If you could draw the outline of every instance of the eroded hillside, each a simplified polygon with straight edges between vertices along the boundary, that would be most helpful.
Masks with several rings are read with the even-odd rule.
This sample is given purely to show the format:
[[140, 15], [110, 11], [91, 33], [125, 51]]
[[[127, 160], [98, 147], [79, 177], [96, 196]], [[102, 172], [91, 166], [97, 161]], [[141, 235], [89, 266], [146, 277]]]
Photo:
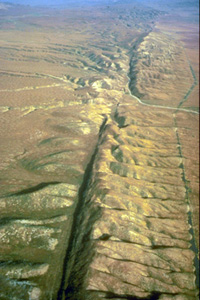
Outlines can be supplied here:
[[76, 9], [56, 10], [21, 7], [15, 9], [7, 4], [1, 4], [0, 83], [0, 147], [1, 155], [0, 168], [1, 196], [0, 203], [1, 218], [0, 235], [0, 300], [52, 300], [141, 299], [182, 300], [197, 299], [198, 295], [198, 189], [198, 118], [197, 105], [187, 105], [198, 85], [194, 65], [178, 38], [170, 38], [163, 28], [167, 28], [163, 20], [155, 24], [162, 12], [136, 4], [119, 4], [108, 6]]

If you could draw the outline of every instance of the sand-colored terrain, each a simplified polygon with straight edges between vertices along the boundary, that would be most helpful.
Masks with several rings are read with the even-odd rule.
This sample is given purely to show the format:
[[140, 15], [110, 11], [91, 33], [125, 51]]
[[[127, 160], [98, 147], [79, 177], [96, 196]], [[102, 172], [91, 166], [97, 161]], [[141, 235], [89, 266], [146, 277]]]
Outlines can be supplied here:
[[198, 240], [199, 232], [198, 221], [199, 171], [198, 146], [198, 74], [196, 38], [196, 28], [193, 23], [185, 32], [185, 21], [180, 18], [170, 28], [170, 16], [166, 17], [163, 12], [140, 5], [123, 2], [117, 4], [57, 10], [0, 4], [1, 25], [0, 36], [0, 214], [0, 300], [64, 300], [133, 299], [198, 300]]

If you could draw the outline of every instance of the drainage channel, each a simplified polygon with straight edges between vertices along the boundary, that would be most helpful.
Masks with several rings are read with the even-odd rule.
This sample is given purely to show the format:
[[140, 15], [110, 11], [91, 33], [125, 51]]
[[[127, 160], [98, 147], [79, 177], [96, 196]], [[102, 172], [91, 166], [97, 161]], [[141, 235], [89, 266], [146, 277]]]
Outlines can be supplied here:
[[[196, 245], [194, 232], [193, 225], [192, 217], [191, 206], [189, 197], [189, 193], [190, 189], [188, 185], [188, 182], [186, 178], [185, 170], [184, 165], [182, 160], [180, 167], [182, 171], [182, 179], [184, 183], [186, 193], [185, 198], [187, 205], [188, 203], [189, 211], [187, 212], [188, 220], [188, 224], [190, 225], [189, 234], [190, 232], [192, 239], [191, 237], [190, 244], [191, 244], [190, 249], [194, 252], [195, 256], [193, 263], [194, 263], [196, 279], [195, 282], [197, 288], [199, 288], [199, 266], [198, 249]], [[176, 135], [179, 153], [180, 158], [183, 160], [182, 150], [182, 148], [178, 131], [177, 122], [175, 114], [173, 115], [174, 119], [174, 124], [176, 131]]]

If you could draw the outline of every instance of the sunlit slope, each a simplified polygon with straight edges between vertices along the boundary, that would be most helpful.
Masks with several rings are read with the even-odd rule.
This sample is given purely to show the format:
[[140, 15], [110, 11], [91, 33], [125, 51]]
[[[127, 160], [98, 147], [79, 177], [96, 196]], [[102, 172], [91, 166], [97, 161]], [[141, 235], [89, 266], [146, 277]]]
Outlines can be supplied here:
[[[198, 234], [198, 184], [197, 129], [198, 115], [194, 108], [183, 111], [184, 105], [178, 106], [194, 82], [183, 47], [158, 30], [152, 31], [158, 12], [153, 9], [132, 5], [127, 1], [125, 6], [122, 2], [110, 7], [84, 8], [73, 10], [59, 10], [24, 8], [4, 12], [1, 19], [0, 44], [0, 156], [0, 210], [1, 216], [0, 237], [0, 300], [57, 300], [72, 299], [76, 300], [117, 299], [171, 299], [176, 300], [197, 299], [195, 269]], [[141, 83], [139, 89], [148, 97], [144, 98], [131, 87], [137, 82]], [[168, 43], [174, 60], [168, 60], [166, 54]], [[151, 63], [145, 65], [148, 54], [152, 58]], [[168, 77], [165, 68], [171, 72]], [[155, 80], [149, 77], [157, 74]], [[156, 58], [161, 51], [163, 56]]]
[[173, 40], [171, 37], [159, 32], [150, 32], [138, 46], [133, 53], [130, 68], [131, 68], [130, 77], [130, 88], [132, 92], [144, 101], [148, 103], [174, 107], [181, 106], [181, 102], [186, 101], [194, 87], [197, 83], [195, 78], [193, 78], [192, 68], [188, 60], [183, 47]]
[[[80, 216], [89, 215], [90, 222], [84, 220], [74, 238], [74, 246], [71, 251], [71, 258], [75, 255], [74, 263], [70, 264], [71, 269], [66, 290], [69, 295], [70, 299], [128, 299], [134, 296], [137, 299], [196, 299], [195, 277], [193, 264], [194, 254], [190, 248], [192, 238], [188, 221], [188, 210], [197, 210], [192, 198], [188, 201], [185, 183], [182, 177], [182, 171], [183, 158], [179, 152], [179, 147], [173, 115], [169, 112], [154, 108], [143, 108], [132, 106], [129, 102], [129, 105], [120, 104], [116, 112], [114, 120], [110, 120], [101, 137], [88, 188], [83, 209]], [[90, 219], [94, 212], [99, 215], [98, 220]], [[81, 251], [87, 258], [87, 262], [78, 255]], [[85, 235], [79, 232], [84, 228]], [[157, 122], [150, 122], [154, 118]]]

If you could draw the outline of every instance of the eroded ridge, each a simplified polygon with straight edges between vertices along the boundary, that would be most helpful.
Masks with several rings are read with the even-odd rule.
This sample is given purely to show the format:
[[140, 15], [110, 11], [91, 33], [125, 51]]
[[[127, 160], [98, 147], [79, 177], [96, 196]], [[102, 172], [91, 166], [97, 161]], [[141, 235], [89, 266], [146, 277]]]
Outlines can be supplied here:
[[189, 62], [182, 45], [169, 36], [157, 30], [155, 30], [146, 35], [140, 43], [135, 45], [134, 50], [131, 54], [130, 69], [129, 78], [130, 76], [130, 84], [129, 84], [132, 94], [140, 98], [144, 103], [156, 105], [167, 106], [176, 108], [176, 107], [180, 108], [185, 101], [186, 101], [197, 83], [195, 74]]
[[20, 7], [12, 8], [11, 15], [3, 14], [1, 35], [0, 130], [1, 149], [0, 174], [1, 187], [0, 196], [1, 217], [0, 222], [0, 300], [75, 300], [126, 299], [197, 300], [197, 278], [195, 274], [199, 231], [198, 222], [198, 132], [196, 124], [198, 120], [198, 110], [196, 100], [192, 99], [197, 81], [196, 66], [188, 61], [183, 45], [162, 31], [159, 26], [154, 27], [155, 17], [163, 14], [155, 10], [126, 2], [121, 3], [114, 1], [114, 6], [57, 11], [34, 10], [27, 8], [31, 15], [19, 14]]
[[[73, 230], [80, 231], [79, 221], [75, 221], [77, 211], [81, 192], [80, 188], [84, 185], [87, 167], [98, 141], [100, 128], [106, 116], [112, 115], [113, 106], [123, 97], [123, 89], [127, 81], [128, 61], [127, 49], [129, 42], [138, 37], [141, 31], [148, 29], [153, 16], [151, 10], [130, 11], [122, 6], [114, 9], [86, 10], [83, 17], [83, 10], [64, 11], [57, 15], [50, 10], [46, 16], [44, 10], [40, 12], [42, 17], [28, 16], [19, 17], [15, 11], [1, 20], [5, 31], [1, 31], [1, 76], [0, 91], [1, 97], [0, 110], [1, 116], [0, 120], [1, 158], [0, 166], [1, 194], [0, 207], [1, 211], [0, 228], [1, 245], [0, 256], [0, 298], [7, 300], [46, 300], [56, 299], [58, 290], [65, 291], [73, 262], [68, 256], [73, 245], [72, 240]], [[94, 218], [95, 211], [87, 216], [87, 209], [82, 222], [90, 224]], [[141, 24], [144, 18], [149, 20], [145, 25]], [[9, 31], [9, 24], [14, 25], [14, 30]], [[94, 26], [94, 15], [98, 11]], [[124, 20], [118, 17], [122, 12]], [[106, 17], [107, 23], [101, 29]], [[87, 227], [83, 235], [87, 236]], [[65, 262], [68, 268], [65, 273]], [[35, 28], [42, 28], [38, 32]], [[113, 30], [113, 18], [115, 23]], [[11, 23], [7, 22], [10, 17]], [[61, 280], [63, 285], [60, 289]]]
[[[129, 106], [129, 110], [122, 104], [117, 107], [114, 120], [109, 120], [100, 140], [98, 149], [92, 170], [90, 182], [85, 193], [85, 207], [84, 211], [88, 211], [85, 225], [80, 227], [72, 250], [71, 257], [75, 256], [71, 274], [65, 292], [62, 299], [197, 299], [198, 290], [196, 286], [193, 261], [195, 255], [191, 248], [191, 241], [190, 226], [188, 222], [188, 204], [185, 198], [187, 192], [182, 178], [181, 161], [174, 124], [173, 115], [154, 108], [140, 108], [133, 106]], [[94, 210], [98, 211], [98, 218], [92, 217]], [[87, 264], [87, 273], [83, 274], [82, 270]], [[87, 228], [87, 235], [83, 238], [85, 229]], [[91, 244], [88, 250], [87, 244]], [[84, 275], [79, 278], [78, 274]]]

